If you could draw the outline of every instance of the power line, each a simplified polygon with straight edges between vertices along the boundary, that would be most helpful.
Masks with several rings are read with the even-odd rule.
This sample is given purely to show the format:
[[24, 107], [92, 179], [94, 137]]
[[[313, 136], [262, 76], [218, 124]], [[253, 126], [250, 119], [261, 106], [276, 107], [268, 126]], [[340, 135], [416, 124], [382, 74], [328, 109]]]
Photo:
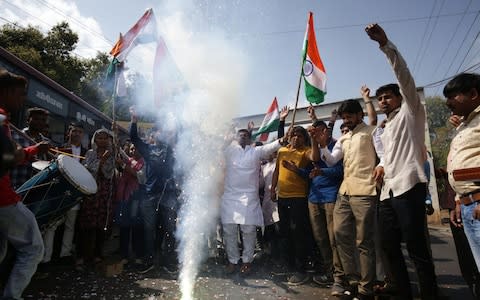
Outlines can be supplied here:
[[[418, 72], [420, 72], [421, 66], [429, 45], [434, 32], [436, 27], [438, 23], [439, 18], [435, 18], [435, 22], [427, 40], [426, 45], [421, 56], [420, 57], [418, 67]], [[439, 12], [440, 13], [443, 8], [444, 4], [445, 4], [445, 0], [444, 0], [441, 5]], [[471, 1], [473, 0], [469, 0]]]
[[[21, 11], [27, 15], [33, 18], [46, 25], [47, 27], [52, 28], [53, 26], [32, 14], [28, 11], [12, 3], [8, 0], [5, 0], [7, 3]], [[78, 44], [79, 45], [84, 45], [86, 49], [89, 49], [97, 51], [97, 50], [93, 48], [88, 45], [83, 41], [79, 39]], [[84, 59], [89, 59], [77, 53], [73, 52], [72, 52], [74, 55]], [[11, 21], [4, 18], [1, 18], [7, 21], [9, 23], [13, 24], [15, 23]], [[16, 26], [20, 27], [24, 29], [25, 29], [25, 27], [17, 24]]]
[[[453, 75], [437, 81], [423, 85], [424, 88], [435, 88], [440, 86], [445, 82], [453, 78], [459, 74], [459, 73], [458, 73]], [[479, 68], [480, 68], [480, 62], [477, 63], [467, 68], [461, 72], [460, 73], [470, 72], [471, 72]]]
[[95, 35], [105, 41], [109, 46], [113, 46], [115, 43], [107, 38], [102, 34], [93, 30], [89, 27], [79, 20], [71, 16], [66, 15], [65, 13], [56, 7], [51, 6], [48, 1], [42, 0], [36, 0], [37, 2], [42, 3], [48, 8], [53, 11], [62, 16], [67, 18], [69, 21], [72, 20], [77, 24], [83, 28], [88, 32]]
[[473, 47], [478, 38], [480, 34], [480, 30], [479, 32], [477, 32], [475, 39], [474, 38], [466, 54], [460, 64], [456, 71], [457, 73], [461, 67], [465, 61], [465, 60]]
[[[26, 29], [26, 27], [16, 23], [17, 22], [14, 22], [3, 17], [0, 17], [0, 19], [1, 19], [10, 24], [14, 26], [22, 29]], [[90, 59], [88, 58], [87, 58], [77, 53], [72, 52], [72, 54], [78, 57], [85, 59]], [[49, 26], [51, 25], [46, 24]], [[89, 49], [91, 49], [90, 47]]]
[[[244, 35], [242, 36], [253, 35], [262, 36], [271, 35], [286, 34], [304, 32], [304, 29], [298, 29], [293, 30], [277, 31], [249, 34], [250, 33], [239, 33], [236, 35]], [[361, 23], [357, 24], [350, 24], [330, 26], [319, 27], [315, 27], [315, 31], [327, 30], [331, 30], [348, 28], [361, 27], [365, 27], [367, 23]], [[399, 23], [424, 20], [430, 17], [411, 17], [413, 18], [408, 18], [394, 19], [378, 21], [379, 24]], [[460, 13], [442, 14], [435, 17], [436, 18], [440, 18], [456, 16], [462, 15], [465, 13]], [[480, 12], [480, 10], [473, 11], [469, 11], [466, 15], [473, 14]]]
[[[415, 72], [420, 54], [422, 51], [422, 50], [425, 40], [428, 30], [433, 14], [434, 13], [437, 2], [437, 0], [435, 0], [428, 19], [427, 25], [425, 28], [422, 39], [421, 38], [421, 43], [414, 61], [414, 65], [412, 71], [412, 73], [416, 73]], [[442, 5], [443, 7], [444, 0], [442, 1]], [[440, 14], [441, 10], [441, 8], [439, 11]]]
[[444, 58], [452, 43], [454, 38], [455, 38], [457, 32], [458, 32], [460, 25], [462, 22], [465, 16], [465, 15], [470, 7], [472, 0], [470, 0], [470, 1], [464, 12], [462, 17], [460, 18], [454, 31], [449, 41], [448, 42], [446, 47], [442, 54], [438, 64], [437, 65], [431, 77], [434, 78]]
[[[452, 57], [456, 58], [458, 54], [462, 48], [462, 46], [465, 42], [466, 39], [470, 33], [474, 25], [480, 14], [480, 11], [478, 11], [475, 18], [471, 24], [461, 43], [460, 43], [458, 48], [454, 56]], [[447, 70], [444, 75], [444, 77], [447, 75], [454, 63], [455, 59], [453, 59], [452, 60]]]

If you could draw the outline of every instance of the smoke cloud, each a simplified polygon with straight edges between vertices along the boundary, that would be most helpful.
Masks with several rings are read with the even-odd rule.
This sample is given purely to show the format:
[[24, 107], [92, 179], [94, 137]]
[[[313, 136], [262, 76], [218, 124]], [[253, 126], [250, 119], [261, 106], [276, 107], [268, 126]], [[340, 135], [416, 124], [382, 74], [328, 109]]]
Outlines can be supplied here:
[[[156, 107], [159, 123], [164, 127], [176, 130], [177, 140], [175, 147], [177, 175], [181, 182], [183, 205], [178, 214], [179, 220], [176, 235], [178, 243], [177, 249], [181, 267], [179, 276], [182, 299], [193, 299], [195, 281], [201, 263], [205, 260], [207, 252], [207, 237], [214, 232], [219, 216], [220, 199], [223, 187], [222, 147], [224, 143], [224, 135], [229, 129], [239, 103], [239, 96], [248, 72], [248, 62], [240, 46], [225, 38], [225, 34], [220, 30], [214, 29], [202, 19], [202, 7], [197, 7], [192, 3], [183, 1], [181, 6], [177, 1], [171, 1], [163, 8], [154, 8], [159, 26], [159, 30], [168, 48], [173, 63], [162, 62], [162, 71], [169, 75], [179, 71], [187, 87], [167, 97]], [[161, 84], [166, 89], [175, 88], [179, 83], [167, 80]], [[152, 68], [147, 63], [131, 61], [138, 65], [137, 70], [147, 70]], [[147, 105], [145, 94], [138, 98], [140, 106], [152, 108], [151, 102]], [[146, 55], [147, 48], [142, 48], [142, 56]], [[154, 56], [151, 46], [149, 55]]]

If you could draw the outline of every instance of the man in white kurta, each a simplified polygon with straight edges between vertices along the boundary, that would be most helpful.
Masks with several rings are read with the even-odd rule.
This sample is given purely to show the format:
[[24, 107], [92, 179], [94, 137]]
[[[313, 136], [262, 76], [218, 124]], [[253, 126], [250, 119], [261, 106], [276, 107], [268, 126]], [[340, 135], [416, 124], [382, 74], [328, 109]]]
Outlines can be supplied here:
[[[233, 273], [240, 259], [242, 259], [241, 273], [246, 274], [250, 272], [254, 252], [256, 236], [256, 226], [263, 226], [263, 219], [259, 196], [259, 173], [261, 164], [261, 160], [266, 158], [281, 147], [280, 140], [271, 143], [266, 145], [257, 147], [251, 146], [251, 135], [249, 131], [245, 129], [240, 129], [237, 134], [236, 140], [231, 143], [224, 151], [226, 165], [224, 187], [224, 193], [222, 197], [221, 212], [221, 219], [223, 227], [224, 239], [229, 263], [226, 269], [227, 273]], [[243, 240], [243, 252], [241, 258], [238, 244], [238, 227], [241, 231]]]

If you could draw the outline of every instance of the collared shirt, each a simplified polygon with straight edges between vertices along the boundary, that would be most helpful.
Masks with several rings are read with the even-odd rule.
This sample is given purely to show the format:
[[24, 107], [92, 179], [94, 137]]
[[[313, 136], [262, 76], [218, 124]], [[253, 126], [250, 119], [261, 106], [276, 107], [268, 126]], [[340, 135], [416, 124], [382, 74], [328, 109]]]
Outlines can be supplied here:
[[456, 199], [466, 194], [479, 190], [480, 186], [472, 181], [455, 181], [452, 174], [454, 170], [466, 168], [480, 167], [480, 106], [478, 106], [468, 117], [464, 122], [457, 127], [457, 133], [451, 143], [447, 161], [447, 165], [448, 179], [453, 189], [456, 193]]
[[[20, 196], [16, 193], [12, 186], [10, 174], [6, 173], [4, 176], [0, 177], [0, 207], [2, 207], [14, 204], [21, 200]], [[25, 157], [30, 158], [38, 152], [37, 147], [33, 146], [24, 148]], [[1, 128], [9, 138], [11, 138], [11, 134], [8, 122]]]
[[[343, 179], [343, 163], [340, 159], [334, 166], [330, 167], [322, 160], [318, 161], [320, 162], [315, 162], [315, 166], [321, 170], [321, 174], [311, 179], [309, 194], [308, 199], [311, 203], [321, 204], [328, 203], [333, 203], [336, 201], [340, 185]], [[327, 146], [328, 150], [332, 150], [336, 142], [333, 138]], [[307, 176], [309, 174], [304, 174]]]
[[377, 158], [373, 141], [373, 135], [376, 127], [368, 125], [362, 122], [356, 126], [353, 130], [339, 138], [331, 152], [327, 147], [320, 149], [321, 158], [330, 167], [334, 165], [343, 158], [344, 172], [344, 178], [339, 190], [339, 195], [360, 196], [376, 196], [376, 184], [372, 174], [376, 166], [376, 162]]
[[236, 224], [252, 225], [263, 226], [263, 219], [259, 196], [259, 177], [261, 164], [261, 160], [266, 158], [272, 153], [281, 147], [280, 143], [276, 141], [263, 146], [253, 147], [248, 145], [243, 148], [235, 141], [224, 150], [226, 168], [225, 169], [224, 192], [222, 197], [221, 210], [221, 217], [222, 223], [227, 224], [231, 223]]
[[398, 80], [398, 84], [403, 98], [400, 108], [389, 114], [381, 139], [384, 149], [383, 161], [384, 163], [384, 181], [381, 192], [380, 201], [390, 197], [390, 190], [395, 197], [401, 195], [411, 189], [419, 182], [428, 182], [424, 170], [424, 159], [423, 155], [425, 142], [425, 110], [416, 91], [415, 83], [403, 58], [393, 43], [389, 41], [381, 49], [386, 55], [388, 60], [391, 65]]
[[[33, 172], [32, 165], [31, 161], [25, 161], [25, 162], [16, 166], [11, 170], [10, 174], [13, 187], [16, 189], [32, 177]], [[11, 135], [13, 140], [19, 145], [24, 148], [34, 145], [35, 144], [26, 138], [26, 137], [14, 130], [11, 130]]]

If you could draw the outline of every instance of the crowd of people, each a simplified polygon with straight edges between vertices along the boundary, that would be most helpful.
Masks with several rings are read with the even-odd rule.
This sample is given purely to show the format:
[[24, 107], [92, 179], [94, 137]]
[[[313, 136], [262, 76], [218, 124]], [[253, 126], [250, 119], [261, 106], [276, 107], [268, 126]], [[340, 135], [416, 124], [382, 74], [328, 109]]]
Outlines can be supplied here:
[[[307, 108], [313, 123], [308, 127], [292, 126], [284, 133], [285, 121], [289, 114], [289, 107], [281, 108], [277, 140], [264, 145], [253, 140], [251, 128], [238, 130], [234, 136], [226, 137], [223, 152], [224, 179], [219, 221], [218, 246], [224, 249], [226, 258], [225, 273], [247, 276], [253, 271], [256, 254], [272, 263], [272, 273], [288, 275], [288, 285], [301, 285], [311, 279], [323, 287], [330, 287], [332, 296], [348, 296], [372, 300], [376, 294], [389, 295], [397, 299], [414, 299], [401, 245], [404, 241], [417, 274], [421, 299], [440, 299], [426, 223], [426, 215], [431, 209], [428, 196], [425, 141], [425, 109], [418, 96], [413, 78], [402, 56], [378, 24], [371, 24], [365, 29], [368, 36], [380, 45], [399, 83], [381, 86], [375, 93], [379, 108], [387, 117], [379, 125], [368, 86], [362, 86], [360, 91], [368, 117], [368, 125], [364, 121], [365, 113], [359, 100], [346, 100], [334, 111], [328, 124], [317, 119], [313, 107]], [[177, 212], [180, 208], [181, 181], [175, 173], [175, 135], [154, 126], [148, 139], [142, 139], [137, 130], [137, 114], [132, 108], [129, 136], [120, 147], [114, 130], [99, 129], [93, 135], [89, 149], [82, 147], [84, 129], [80, 123], [70, 123], [64, 145], [52, 151], [51, 142], [45, 134], [49, 112], [40, 108], [28, 109], [28, 127], [20, 131], [8, 122], [8, 115], [20, 110], [25, 99], [27, 82], [24, 77], [0, 69], [1, 139], [15, 146], [3, 148], [0, 184], [0, 259], [4, 256], [8, 242], [17, 254], [2, 294], [5, 299], [19, 299], [35, 272], [44, 273], [52, 262], [69, 265], [82, 272], [103, 261], [105, 244], [114, 227], [118, 229], [121, 264], [144, 274], [160, 266], [170, 274], [177, 274], [176, 239]], [[452, 231], [458, 252], [461, 271], [474, 296], [479, 298], [480, 237], [478, 233], [480, 214], [480, 191], [478, 187], [479, 143], [480, 80], [479, 74], [459, 74], [444, 87], [444, 94], [452, 114], [450, 121], [458, 130], [452, 143], [446, 169], [436, 169], [438, 177], [445, 178]], [[34, 215], [15, 191], [39, 171], [31, 167], [35, 160], [54, 160], [57, 153], [70, 156], [83, 165], [95, 180], [97, 191], [71, 206], [52, 222], [39, 228]], [[343, 120], [340, 137], [333, 137], [336, 118]]]

